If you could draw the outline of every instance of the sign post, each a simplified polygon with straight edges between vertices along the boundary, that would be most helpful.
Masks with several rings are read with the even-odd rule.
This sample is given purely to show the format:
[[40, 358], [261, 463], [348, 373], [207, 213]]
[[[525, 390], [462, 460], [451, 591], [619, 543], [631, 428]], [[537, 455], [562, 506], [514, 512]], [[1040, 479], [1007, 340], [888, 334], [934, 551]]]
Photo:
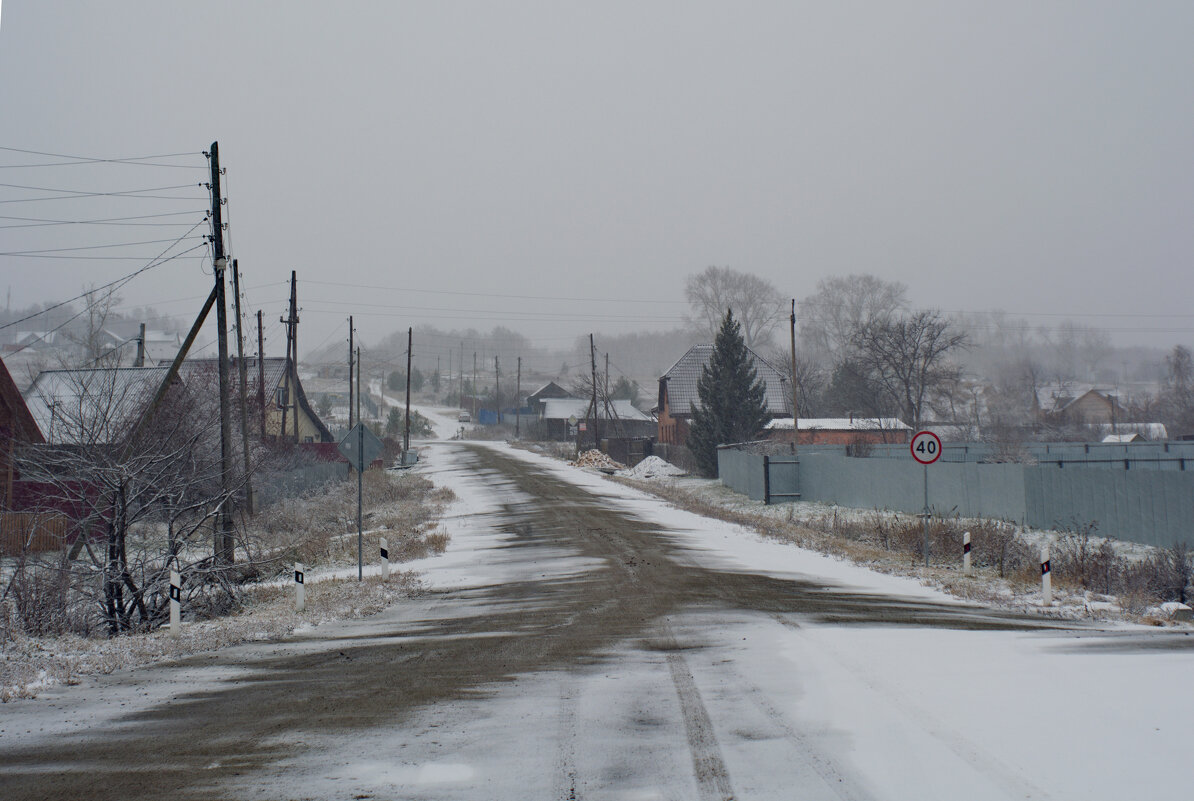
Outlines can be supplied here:
[[925, 566], [929, 567], [929, 521], [931, 514], [928, 499], [927, 483], [928, 471], [928, 465], [935, 463], [940, 457], [942, 448], [940, 438], [934, 433], [927, 430], [917, 431], [911, 441], [910, 450], [913, 458], [924, 467], [924, 507], [921, 515], [923, 522], [923, 545]]
[[339, 444], [338, 449], [356, 471], [358, 476], [358, 508], [357, 512], [358, 534], [358, 581], [363, 580], [362, 479], [363, 472], [383, 450], [383, 445], [380, 439], [362, 423], [358, 422]]

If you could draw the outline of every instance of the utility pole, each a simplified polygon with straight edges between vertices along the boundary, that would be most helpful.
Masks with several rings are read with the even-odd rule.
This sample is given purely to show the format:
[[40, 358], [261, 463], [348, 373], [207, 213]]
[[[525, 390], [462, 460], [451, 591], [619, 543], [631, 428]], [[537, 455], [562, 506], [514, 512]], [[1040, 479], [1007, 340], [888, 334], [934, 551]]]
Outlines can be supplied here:
[[521, 355], [517, 360], [516, 397], [515, 401], [516, 413], [516, 439], [520, 438], [521, 399]]
[[460, 347], [459, 370], [460, 377], [458, 387], [458, 408], [463, 409], [463, 395], [464, 353], [464, 346], [462, 341]]
[[791, 382], [793, 425], [793, 453], [798, 448], [798, 434], [799, 430], [798, 413], [798, 396], [795, 329], [796, 328], [795, 299], [792, 299], [790, 322], [791, 352]]
[[292, 271], [289, 307], [289, 316], [279, 320], [287, 326], [287, 350], [282, 407], [282, 416], [279, 441], [286, 437], [287, 414], [293, 405], [294, 411], [295, 442], [298, 442], [298, 404], [291, 399], [297, 395], [294, 388], [297, 384], [297, 325], [299, 321], [297, 314], [297, 285], [296, 271]]
[[354, 405], [354, 356], [353, 333], [353, 318], [351, 315], [348, 319], [349, 326], [348, 351], [348, 361], [349, 373], [348, 377], [349, 393], [348, 410], [349, 408], [348, 428], [351, 429], [353, 425]]
[[236, 319], [237, 350], [238, 356], [240, 400], [240, 416], [244, 470], [246, 510], [250, 516], [254, 514], [250, 462], [247, 416], [247, 370], [244, 354], [244, 340], [239, 282], [238, 259], [233, 259], [232, 275], [234, 295], [234, 307]]
[[361, 412], [361, 405], [362, 397], [361, 388], [361, 367], [360, 346], [358, 345], [356, 351], [356, 404], [357, 402], [356, 415], [358, 424], [363, 425], [363, 418]]
[[500, 392], [500, 373], [499, 358], [496, 354], [494, 358], [495, 370], [495, 402], [497, 414], [497, 421], [500, 426], [502, 420]]
[[263, 311], [259, 309], [257, 313], [258, 347], [258, 371], [259, 375], [258, 396], [260, 411], [261, 438], [264, 442], [266, 435], [265, 379], [264, 363]]
[[591, 373], [592, 395], [591, 407], [593, 412], [593, 420], [590, 425], [591, 431], [594, 437], [594, 447], [599, 449], [600, 441], [597, 429], [597, 385], [595, 359], [595, 348], [593, 335], [591, 332], [590, 339]]
[[[434, 387], [436, 393], [438, 393], [438, 388], [440, 383], [441, 375], [441, 357], [437, 354], [437, 364]], [[408, 372], [409, 375], [409, 369]]]
[[137, 354], [134, 364], [135, 367], [143, 367], [145, 359], [145, 336], [146, 328], [145, 323], [141, 322], [139, 329]]
[[477, 354], [474, 350], [473, 359], [472, 386], [472, 418], [475, 423], [476, 421], [477, 410], [476, 401], [477, 392], [476, 377]]
[[410, 404], [412, 361], [413, 339], [413, 327], [408, 327], [407, 375], [404, 418], [403, 463], [406, 464], [405, 457], [409, 449], [410, 415]]
[[234, 560], [231, 502], [232, 490], [230, 395], [228, 368], [228, 351], [225, 288], [225, 271], [227, 264], [222, 229], [222, 205], [218, 151], [218, 142], [212, 142], [209, 156], [211, 176], [213, 265], [216, 289], [218, 355], [218, 370], [220, 393], [221, 467], [221, 490], [222, 498], [214, 546], [214, 561], [220, 565], [230, 565]]

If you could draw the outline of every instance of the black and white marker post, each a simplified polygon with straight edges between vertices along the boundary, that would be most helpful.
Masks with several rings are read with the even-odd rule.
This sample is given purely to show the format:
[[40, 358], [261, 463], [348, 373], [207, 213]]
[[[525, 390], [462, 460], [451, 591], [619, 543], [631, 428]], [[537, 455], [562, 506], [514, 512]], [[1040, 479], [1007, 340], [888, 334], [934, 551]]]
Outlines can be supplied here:
[[922, 516], [923, 524], [923, 539], [924, 561], [925, 567], [929, 567], [929, 522], [931, 515], [928, 499], [927, 481], [928, 477], [928, 466], [940, 458], [942, 448], [940, 439], [934, 432], [923, 430], [916, 433], [910, 444], [910, 450], [913, 457], [916, 461], [924, 466], [924, 503]]
[[1045, 605], [1052, 605], [1053, 601], [1053, 597], [1051, 585], [1051, 565], [1049, 544], [1047, 542], [1042, 546], [1040, 560], [1043, 601]]
[[972, 576], [971, 549], [971, 532], [965, 531], [963, 537], [963, 563], [964, 575], [968, 577]]
[[181, 587], [180, 576], [177, 567], [177, 563], [171, 563], [169, 592], [170, 600], [170, 638], [179, 639], [181, 631]]
[[294, 576], [296, 592], [295, 601], [296, 611], [300, 612], [305, 610], [305, 577], [303, 564], [296, 562], [294, 566]]
[[387, 539], [383, 537], [380, 541], [381, 574], [383, 582], [388, 581], [389, 575], [389, 560], [388, 543]]

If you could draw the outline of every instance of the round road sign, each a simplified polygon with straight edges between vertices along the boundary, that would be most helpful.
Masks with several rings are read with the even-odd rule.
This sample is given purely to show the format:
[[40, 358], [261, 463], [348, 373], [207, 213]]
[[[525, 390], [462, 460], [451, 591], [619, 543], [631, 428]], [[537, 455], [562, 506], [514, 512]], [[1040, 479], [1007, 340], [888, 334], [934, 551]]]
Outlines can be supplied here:
[[918, 462], [925, 465], [932, 464], [940, 458], [942, 447], [939, 437], [931, 431], [923, 430], [916, 433], [911, 441], [910, 448], [913, 458]]

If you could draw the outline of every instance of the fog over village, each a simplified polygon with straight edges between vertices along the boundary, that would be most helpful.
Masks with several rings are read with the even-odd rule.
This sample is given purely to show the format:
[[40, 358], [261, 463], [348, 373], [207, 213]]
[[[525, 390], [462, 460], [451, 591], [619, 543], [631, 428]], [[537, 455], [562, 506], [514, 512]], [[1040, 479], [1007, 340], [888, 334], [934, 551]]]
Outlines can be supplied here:
[[612, 2], [170, 3], [7, 0], [0, 11], [0, 798], [186, 798], [1119, 798], [1187, 792], [1194, 587], [1194, 134], [1194, 5], [1180, 2]]

